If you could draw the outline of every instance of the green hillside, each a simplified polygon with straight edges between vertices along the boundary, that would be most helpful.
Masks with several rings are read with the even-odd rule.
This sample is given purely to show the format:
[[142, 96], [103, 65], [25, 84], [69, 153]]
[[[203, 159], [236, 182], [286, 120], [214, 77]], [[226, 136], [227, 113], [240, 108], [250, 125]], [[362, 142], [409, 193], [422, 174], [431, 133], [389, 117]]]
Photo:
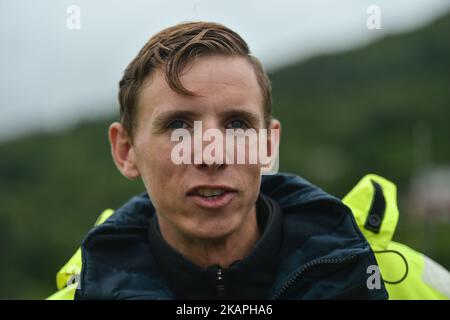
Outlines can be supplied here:
[[388, 37], [367, 47], [338, 55], [323, 56], [275, 72], [271, 77], [273, 82], [275, 113], [283, 122], [283, 146], [281, 152], [281, 163], [284, 169], [299, 172], [320, 184], [325, 182], [332, 192], [342, 195], [365, 173], [370, 171], [382, 174], [397, 182], [402, 188], [406, 187], [416, 165], [415, 146], [415, 132], [424, 127], [432, 130], [432, 161], [436, 164], [450, 164], [450, 150], [448, 140], [450, 133], [448, 122], [450, 118], [450, 42], [447, 36], [450, 30], [450, 15], [421, 30], [408, 34]]
[[[366, 172], [374, 172], [390, 178], [399, 185], [400, 195], [407, 194], [411, 178], [417, 169], [417, 146], [414, 133], [421, 128], [430, 128], [432, 132], [431, 159], [433, 164], [450, 165], [449, 128], [450, 110], [450, 15], [421, 30], [412, 33], [389, 37], [363, 48], [336, 55], [323, 56], [278, 70], [270, 76], [273, 82], [275, 115], [283, 122], [280, 170], [298, 173], [332, 193], [342, 197]], [[107, 138], [108, 119], [84, 123], [60, 133], [43, 133], [0, 144], [0, 248], [2, 255], [0, 266], [0, 298], [43, 298], [55, 289], [55, 273], [74, 251], [101, 211], [109, 207], [116, 208], [135, 193], [145, 190], [139, 181], [131, 182], [121, 177], [112, 163]], [[425, 252], [450, 269], [450, 254], [445, 244], [450, 242], [450, 225], [448, 220], [435, 225], [432, 246]], [[410, 221], [408, 213], [402, 211], [407, 206], [401, 203], [402, 220], [397, 240], [406, 242], [423, 251], [423, 231], [419, 222]]]

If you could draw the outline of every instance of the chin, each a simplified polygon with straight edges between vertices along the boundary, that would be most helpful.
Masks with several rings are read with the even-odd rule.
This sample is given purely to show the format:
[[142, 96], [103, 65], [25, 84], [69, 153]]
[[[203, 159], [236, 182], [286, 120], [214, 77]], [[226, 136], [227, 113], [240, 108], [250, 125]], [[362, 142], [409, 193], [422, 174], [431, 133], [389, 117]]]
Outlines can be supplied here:
[[189, 234], [194, 237], [198, 239], [214, 241], [212, 240], [221, 240], [229, 236], [235, 232], [238, 228], [238, 224], [234, 223], [231, 221], [223, 221], [219, 223], [216, 222], [209, 225], [204, 225], [199, 228], [198, 227]]

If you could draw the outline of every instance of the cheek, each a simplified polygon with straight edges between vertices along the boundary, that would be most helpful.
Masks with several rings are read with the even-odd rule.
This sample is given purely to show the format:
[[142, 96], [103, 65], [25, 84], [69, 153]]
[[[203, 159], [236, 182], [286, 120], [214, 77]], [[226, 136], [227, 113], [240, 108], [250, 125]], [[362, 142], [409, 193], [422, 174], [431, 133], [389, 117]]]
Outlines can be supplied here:
[[246, 166], [245, 170], [247, 182], [253, 187], [258, 186], [259, 189], [259, 184], [261, 177], [261, 166], [259, 165], [249, 165], [247, 166]]
[[164, 189], [165, 185], [170, 181], [172, 177], [176, 175], [178, 168], [171, 160], [171, 153], [172, 147], [171, 143], [161, 139], [154, 139], [154, 140], [146, 144], [147, 148], [140, 147], [141, 152], [139, 153], [138, 164], [142, 177], [147, 188], [154, 182], [160, 189]]
[[231, 166], [234, 170], [233, 176], [237, 177], [237, 180], [239, 180], [239, 184], [245, 192], [246, 197], [254, 197], [254, 194], [259, 194], [259, 189], [261, 177], [261, 167], [258, 165], [240, 165], [236, 164]]

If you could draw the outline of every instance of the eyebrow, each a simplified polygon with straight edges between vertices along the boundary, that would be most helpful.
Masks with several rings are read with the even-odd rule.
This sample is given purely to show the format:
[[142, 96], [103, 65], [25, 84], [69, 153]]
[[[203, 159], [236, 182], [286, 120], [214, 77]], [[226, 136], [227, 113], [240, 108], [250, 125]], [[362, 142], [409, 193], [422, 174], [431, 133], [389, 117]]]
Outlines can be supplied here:
[[[194, 119], [200, 117], [200, 113], [195, 111], [177, 110], [170, 111], [166, 111], [159, 114], [154, 118], [153, 123], [153, 127], [161, 127], [165, 125], [168, 121], [179, 118], [182, 119]], [[225, 119], [238, 118], [244, 119], [248, 121], [254, 125], [258, 125], [260, 121], [260, 116], [256, 113], [244, 110], [236, 109], [228, 109], [220, 113], [221, 117]]]
[[199, 113], [192, 111], [175, 110], [171, 111], [166, 111], [159, 114], [154, 118], [153, 122], [153, 126], [158, 128], [163, 126], [170, 120], [178, 118], [184, 119], [187, 118], [193, 118], [198, 117]]
[[229, 109], [231, 110], [227, 110], [222, 113], [224, 117], [228, 119], [233, 118], [240, 118], [244, 119], [248, 121], [252, 124], [254, 125], [258, 125], [260, 121], [260, 116], [256, 113], [244, 110], [236, 109]]

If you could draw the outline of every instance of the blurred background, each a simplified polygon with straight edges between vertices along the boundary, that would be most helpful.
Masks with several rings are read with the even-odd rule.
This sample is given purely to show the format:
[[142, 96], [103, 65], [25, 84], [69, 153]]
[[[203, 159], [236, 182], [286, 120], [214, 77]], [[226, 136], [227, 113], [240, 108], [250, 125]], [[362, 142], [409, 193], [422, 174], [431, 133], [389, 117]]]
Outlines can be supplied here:
[[283, 126], [279, 171], [295, 172], [338, 197], [342, 197], [367, 173], [378, 173], [398, 185], [400, 220], [394, 239], [424, 253], [450, 269], [450, 95], [450, 1], [440, 0], [254, 1], [165, 1], [9, 0], [0, 3], [0, 299], [43, 299], [56, 290], [55, 274], [78, 247], [100, 212], [106, 208], [117, 208], [133, 195], [144, 190], [142, 182], [129, 182], [117, 172], [111, 159], [107, 137], [107, 125], [118, 118], [117, 84], [125, 67], [151, 35], [165, 27], [187, 20], [207, 20], [223, 23], [241, 34], [269, 71], [273, 84], [274, 109]]

